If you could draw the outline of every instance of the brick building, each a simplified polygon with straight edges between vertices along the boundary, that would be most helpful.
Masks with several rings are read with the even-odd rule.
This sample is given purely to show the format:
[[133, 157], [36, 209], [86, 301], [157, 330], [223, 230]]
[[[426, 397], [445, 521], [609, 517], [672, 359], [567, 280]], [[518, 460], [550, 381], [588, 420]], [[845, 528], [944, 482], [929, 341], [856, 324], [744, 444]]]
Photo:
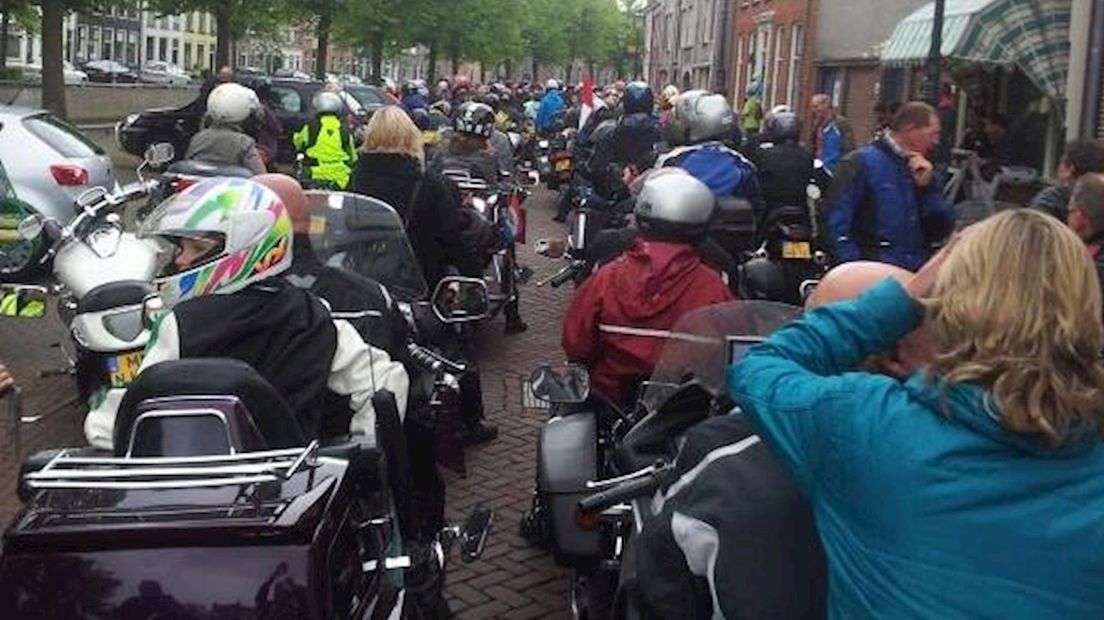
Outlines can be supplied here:
[[730, 99], [739, 107], [744, 102], [747, 87], [757, 78], [762, 85], [762, 101], [765, 110], [781, 104], [789, 104], [800, 112], [805, 110], [810, 92], [812, 60], [811, 45], [817, 25], [817, 6], [822, 0], [732, 0], [728, 58], [731, 68], [725, 90]]
[[872, 135], [875, 128], [874, 105], [880, 101], [900, 101], [908, 98], [909, 73], [907, 69], [896, 67], [883, 69], [879, 60], [882, 48], [900, 20], [925, 4], [925, 0], [818, 0], [816, 10], [817, 28], [810, 47], [813, 51], [812, 91], [807, 94], [823, 93], [831, 97], [838, 112], [850, 120], [857, 139], [862, 140]]

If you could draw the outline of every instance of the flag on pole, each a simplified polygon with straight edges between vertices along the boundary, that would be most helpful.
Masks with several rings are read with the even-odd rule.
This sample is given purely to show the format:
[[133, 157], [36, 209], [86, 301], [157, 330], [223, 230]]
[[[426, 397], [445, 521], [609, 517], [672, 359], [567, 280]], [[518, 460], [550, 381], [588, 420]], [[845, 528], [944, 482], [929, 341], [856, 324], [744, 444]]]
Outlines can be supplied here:
[[580, 112], [578, 129], [582, 129], [586, 122], [589, 116], [595, 110], [595, 98], [593, 77], [588, 73], [584, 79], [581, 97], [582, 106]]

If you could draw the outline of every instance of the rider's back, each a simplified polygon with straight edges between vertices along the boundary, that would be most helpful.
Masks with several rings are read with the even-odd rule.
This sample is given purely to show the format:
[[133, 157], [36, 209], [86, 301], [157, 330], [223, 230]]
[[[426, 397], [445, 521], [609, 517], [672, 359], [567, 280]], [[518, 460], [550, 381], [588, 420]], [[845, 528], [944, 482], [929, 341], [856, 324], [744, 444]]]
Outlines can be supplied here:
[[202, 130], [193, 137], [188, 146], [185, 159], [195, 160], [249, 168], [258, 174], [264, 172], [264, 167], [256, 150], [256, 141], [246, 134], [229, 127], [215, 125]]

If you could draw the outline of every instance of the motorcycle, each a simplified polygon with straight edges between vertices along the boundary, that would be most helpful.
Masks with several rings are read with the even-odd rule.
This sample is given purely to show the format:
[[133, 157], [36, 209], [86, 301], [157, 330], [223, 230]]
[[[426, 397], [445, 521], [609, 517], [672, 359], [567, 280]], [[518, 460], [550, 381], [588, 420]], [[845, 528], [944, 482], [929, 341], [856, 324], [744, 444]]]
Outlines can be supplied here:
[[41, 260], [43, 265], [52, 265], [53, 285], [51, 292], [58, 297], [58, 314], [72, 336], [73, 354], [64, 345], [58, 347], [66, 358], [65, 367], [43, 373], [75, 375], [80, 396], [89, 403], [90, 409], [113, 409], [118, 406], [126, 387], [133, 381], [140, 366], [149, 335], [141, 320], [145, 302], [153, 293], [152, 282], [159, 265], [160, 250], [157, 246], [124, 229], [123, 211], [131, 203], [146, 196], [157, 187], [159, 182], [142, 178], [142, 170], [172, 161], [173, 154], [171, 144], [152, 145], [138, 169], [139, 181], [114, 191], [103, 188], [91, 188], [77, 198], [77, 215], [63, 226], [55, 220], [33, 214], [19, 223], [18, 231], [21, 238], [50, 244]]
[[143, 216], [151, 212], [158, 205], [170, 197], [207, 178], [222, 177], [251, 178], [254, 174], [250, 169], [239, 166], [196, 160], [181, 160], [172, 163], [163, 171], [155, 188], [151, 191], [146, 206], [143, 210]]
[[552, 415], [538, 439], [538, 479], [531, 513], [523, 524], [529, 537], [544, 535], [557, 563], [572, 569], [571, 605], [575, 618], [640, 618], [633, 586], [637, 568], [634, 558], [635, 541], [652, 513], [648, 500], [671, 480], [671, 468], [682, 438], [689, 429], [712, 416], [728, 414], [733, 407], [725, 389], [725, 369], [744, 355], [747, 349], [800, 314], [799, 308], [771, 302], [741, 301], [707, 307], [684, 316], [670, 332], [645, 337], [662, 337], [666, 342], [650, 379], [642, 384], [639, 400], [630, 411], [618, 410], [589, 392], [588, 372], [579, 366], [542, 366], [532, 373], [529, 384], [535, 397], [552, 403]]
[[518, 299], [518, 285], [527, 281], [531, 274], [529, 270], [518, 266], [516, 256], [516, 243], [525, 243], [526, 235], [524, 201], [530, 192], [520, 184], [512, 182], [512, 175], [503, 175], [497, 190], [492, 189], [485, 180], [471, 176], [470, 171], [463, 169], [445, 169], [442, 174], [455, 183], [460, 192], [467, 217], [474, 218], [476, 222], [475, 226], [485, 228], [489, 233], [482, 249], [486, 260], [487, 280], [495, 286], [490, 295], [491, 307], [490, 318], [494, 318], [511, 304], [516, 304]]

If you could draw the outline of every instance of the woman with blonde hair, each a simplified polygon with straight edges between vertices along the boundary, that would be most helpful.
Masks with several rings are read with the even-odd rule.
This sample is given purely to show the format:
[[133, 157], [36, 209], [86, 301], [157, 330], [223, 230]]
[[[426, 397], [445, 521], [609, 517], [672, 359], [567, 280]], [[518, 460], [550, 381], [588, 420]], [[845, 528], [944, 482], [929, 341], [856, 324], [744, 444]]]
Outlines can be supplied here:
[[380, 199], [395, 208], [405, 221], [412, 248], [419, 259], [425, 278], [432, 289], [451, 265], [464, 275], [479, 277], [482, 272], [481, 257], [461, 242], [458, 197], [444, 178], [425, 170], [423, 138], [416, 125], [401, 107], [391, 105], [376, 111], [367, 125], [361, 156], [353, 172], [352, 191]]
[[[1104, 619], [1104, 372], [1098, 358], [1104, 344], [1100, 286], [1081, 240], [1054, 218], [1026, 209], [1005, 212], [973, 226], [903, 286], [893, 279], [881, 282], [856, 299], [817, 308], [752, 350], [728, 372], [730, 393], [797, 478], [813, 505], [830, 570], [830, 618], [905, 618]], [[856, 370], [864, 358], [885, 352], [922, 324], [936, 353], [926, 368], [902, 382]]]

